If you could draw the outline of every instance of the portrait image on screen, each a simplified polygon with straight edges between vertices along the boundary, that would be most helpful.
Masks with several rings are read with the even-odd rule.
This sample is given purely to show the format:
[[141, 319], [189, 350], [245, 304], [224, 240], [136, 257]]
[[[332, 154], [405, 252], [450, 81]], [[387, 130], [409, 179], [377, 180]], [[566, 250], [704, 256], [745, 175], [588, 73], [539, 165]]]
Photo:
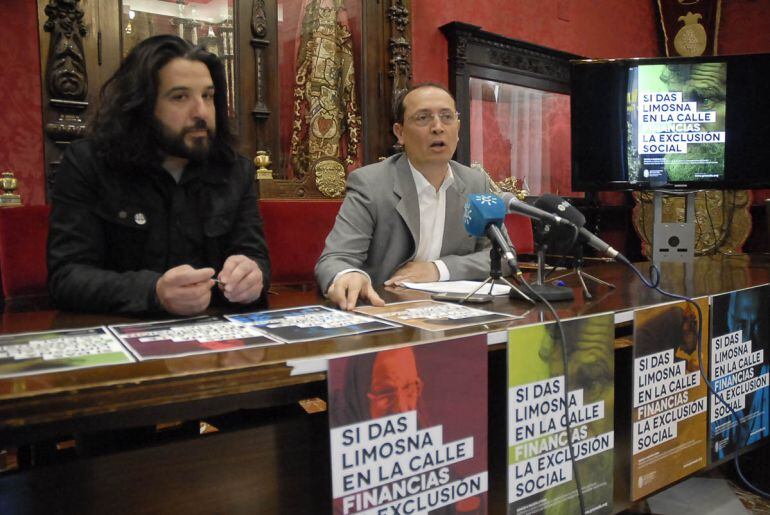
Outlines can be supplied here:
[[628, 147], [628, 180], [632, 183], [643, 181], [651, 185], [701, 181], [722, 181], [724, 177], [725, 155], [725, 130], [727, 67], [725, 62], [702, 62], [641, 65], [629, 68], [628, 93], [628, 117], [630, 124]]

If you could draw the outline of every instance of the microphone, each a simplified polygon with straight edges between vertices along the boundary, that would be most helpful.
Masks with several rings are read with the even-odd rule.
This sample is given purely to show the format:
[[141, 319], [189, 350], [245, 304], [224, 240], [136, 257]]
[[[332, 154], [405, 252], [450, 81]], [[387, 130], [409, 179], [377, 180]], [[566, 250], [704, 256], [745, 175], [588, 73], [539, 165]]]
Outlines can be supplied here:
[[478, 237], [487, 236], [501, 250], [502, 256], [514, 270], [517, 264], [515, 252], [500, 228], [507, 213], [505, 205], [501, 198], [493, 194], [474, 194], [468, 196], [464, 209], [464, 225], [466, 230], [470, 235]]
[[605, 242], [583, 227], [585, 223], [585, 216], [576, 208], [564, 199], [558, 196], [550, 194], [544, 194], [536, 200], [535, 204], [540, 208], [548, 212], [557, 212], [564, 218], [568, 220], [578, 228], [578, 240], [588, 245], [596, 250], [600, 253], [618, 261], [622, 261], [625, 257]]
[[526, 203], [520, 200], [513, 194], [509, 192], [505, 192], [500, 196], [506, 207], [507, 213], [519, 214], [533, 219], [548, 223], [548, 222], [559, 225], [569, 225], [572, 223], [558, 214], [550, 212], [532, 205]]

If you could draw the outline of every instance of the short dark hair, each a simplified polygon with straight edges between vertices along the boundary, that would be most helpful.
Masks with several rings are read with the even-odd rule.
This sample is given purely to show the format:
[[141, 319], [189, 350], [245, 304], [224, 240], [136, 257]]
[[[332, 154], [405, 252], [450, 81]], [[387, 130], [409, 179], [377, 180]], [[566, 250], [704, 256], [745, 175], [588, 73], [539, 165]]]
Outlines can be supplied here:
[[154, 112], [159, 82], [159, 71], [173, 59], [180, 58], [203, 63], [209, 70], [215, 89], [214, 100], [216, 123], [216, 134], [212, 143], [210, 159], [223, 162], [231, 162], [236, 158], [231, 146], [234, 140], [229, 121], [226, 95], [227, 87], [224, 66], [217, 56], [181, 38], [171, 35], [160, 35], [144, 39], [132, 49], [113, 76], [105, 83], [101, 91], [99, 106], [89, 127], [89, 134], [94, 142], [97, 154], [111, 167], [128, 170], [142, 167], [160, 156], [154, 129], [155, 119]]
[[432, 82], [422, 82], [413, 85], [406, 89], [399, 91], [394, 98], [393, 107], [393, 114], [395, 123], [403, 124], [405, 110], [404, 101], [407, 95], [413, 91], [418, 89], [430, 87], [439, 89], [447, 93], [454, 101], [454, 97], [450, 91], [444, 86], [438, 83]]

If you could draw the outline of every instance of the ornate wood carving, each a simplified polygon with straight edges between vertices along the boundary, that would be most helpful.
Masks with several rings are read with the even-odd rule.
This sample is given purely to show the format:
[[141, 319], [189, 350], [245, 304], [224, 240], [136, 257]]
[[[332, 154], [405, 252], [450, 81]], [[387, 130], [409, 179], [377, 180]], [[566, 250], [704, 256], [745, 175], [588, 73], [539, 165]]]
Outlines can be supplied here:
[[455, 45], [455, 66], [458, 68], [464, 68], [465, 64], [467, 60], [467, 48], [468, 42], [467, 37], [461, 36], [456, 39]]
[[45, 30], [52, 34], [47, 73], [47, 84], [51, 97], [75, 101], [84, 100], [87, 93], [87, 75], [83, 50], [82, 39], [86, 34], [86, 27], [82, 20], [84, 13], [79, 5], [79, 0], [54, 0], [44, 9], [48, 19], [44, 26]]
[[267, 19], [264, 0], [254, 0], [252, 6], [251, 29], [252, 35], [251, 44], [254, 50], [255, 68], [255, 74], [256, 102], [252, 112], [253, 116], [259, 121], [264, 121], [270, 116], [271, 112], [266, 101], [266, 85], [265, 52], [271, 42], [266, 38], [267, 34]]
[[266, 36], [267, 32], [267, 20], [265, 12], [265, 5], [264, 0], [255, 0], [253, 4], [251, 23], [251, 27], [253, 36], [262, 38]]
[[565, 82], [569, 81], [569, 68], [565, 64], [564, 60], [550, 55], [524, 48], [517, 48], [515, 51], [502, 45], [493, 44], [488, 50], [489, 62], [494, 65], [501, 66], [524, 73]]
[[409, 11], [403, 0], [392, 0], [387, 12], [387, 16], [391, 24], [391, 34], [388, 45], [389, 54], [389, 76], [392, 81], [391, 98], [395, 98], [400, 92], [408, 88], [412, 79], [411, 64], [411, 38], [408, 30], [409, 24]]
[[[85, 135], [86, 125], [84, 114], [87, 107], [88, 79], [83, 40], [87, 32], [83, 19], [84, 13], [78, 0], [51, 0], [44, 10], [47, 20], [44, 25], [44, 30], [50, 34], [50, 39], [45, 78], [49, 102], [45, 117], [45, 132], [55, 143], [61, 149], [73, 140]], [[52, 185], [58, 160], [52, 160], [48, 163], [47, 176], [48, 187]]]

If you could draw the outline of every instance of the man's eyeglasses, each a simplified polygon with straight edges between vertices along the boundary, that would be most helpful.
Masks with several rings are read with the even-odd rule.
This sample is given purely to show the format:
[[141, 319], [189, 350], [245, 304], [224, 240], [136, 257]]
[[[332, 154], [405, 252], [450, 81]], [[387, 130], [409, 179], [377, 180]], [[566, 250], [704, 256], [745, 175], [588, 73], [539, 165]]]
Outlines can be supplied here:
[[416, 126], [423, 127], [427, 126], [433, 122], [434, 117], [437, 117], [442, 125], [450, 125], [456, 122], [459, 118], [459, 112], [448, 110], [442, 110], [441, 112], [435, 113], [428, 111], [420, 111], [412, 115], [407, 119], [411, 120]]

